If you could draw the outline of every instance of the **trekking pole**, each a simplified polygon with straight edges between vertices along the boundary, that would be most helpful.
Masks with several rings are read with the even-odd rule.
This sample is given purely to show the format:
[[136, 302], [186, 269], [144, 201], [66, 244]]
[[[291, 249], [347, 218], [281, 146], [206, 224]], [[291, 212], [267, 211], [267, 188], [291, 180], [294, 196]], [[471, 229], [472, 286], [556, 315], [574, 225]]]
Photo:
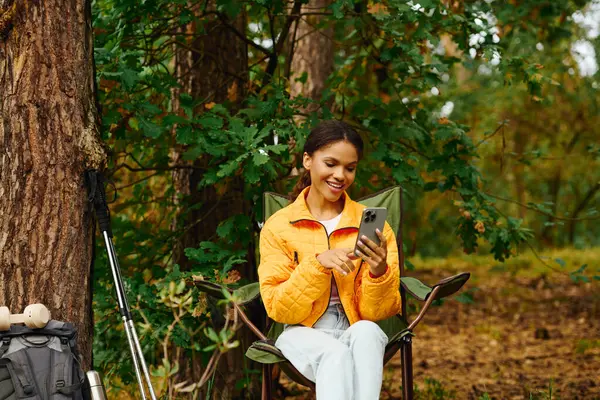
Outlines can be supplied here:
[[89, 192], [89, 200], [94, 206], [99, 227], [103, 237], [114, 281], [117, 294], [117, 299], [134, 364], [135, 371], [143, 400], [147, 399], [146, 398], [142, 376], [142, 371], [152, 400], [156, 400], [156, 396], [151, 382], [149, 373], [135, 328], [130, 309], [127, 300], [122, 280], [118, 261], [112, 241], [113, 236], [110, 221], [110, 215], [106, 200], [103, 176], [95, 170], [86, 170], [85, 177]]

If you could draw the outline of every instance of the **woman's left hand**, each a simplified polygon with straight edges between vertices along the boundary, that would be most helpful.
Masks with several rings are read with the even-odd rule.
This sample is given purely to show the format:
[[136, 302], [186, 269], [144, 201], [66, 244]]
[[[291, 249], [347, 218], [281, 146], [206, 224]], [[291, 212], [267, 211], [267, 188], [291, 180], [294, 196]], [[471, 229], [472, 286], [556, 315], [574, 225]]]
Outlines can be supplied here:
[[381, 233], [377, 228], [376, 233], [380, 240], [380, 244], [379, 246], [364, 235], [360, 239], [357, 244], [357, 246], [360, 250], [358, 256], [368, 263], [372, 275], [377, 276], [383, 275], [387, 269], [387, 242], [382, 232]]

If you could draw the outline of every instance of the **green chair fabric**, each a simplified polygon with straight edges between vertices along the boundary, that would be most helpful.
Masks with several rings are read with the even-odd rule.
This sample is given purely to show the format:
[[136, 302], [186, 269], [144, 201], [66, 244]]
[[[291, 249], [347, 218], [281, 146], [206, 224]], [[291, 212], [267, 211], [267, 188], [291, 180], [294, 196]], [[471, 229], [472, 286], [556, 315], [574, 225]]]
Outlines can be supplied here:
[[431, 291], [433, 291], [431, 287], [423, 283], [419, 280], [415, 278], [411, 277], [401, 277], [401, 284], [406, 290], [410, 294], [415, 298], [424, 302]]
[[[387, 217], [387, 221], [397, 236], [400, 230], [401, 212], [400, 206], [401, 190], [401, 186], [394, 186], [357, 200], [357, 202], [369, 207], [384, 207], [388, 209]], [[292, 199], [286, 196], [272, 192], [267, 192], [264, 194], [263, 215], [265, 221], [276, 212], [291, 203]]]
[[431, 292], [437, 287], [440, 288], [434, 300], [435, 300], [447, 297], [455, 293], [462, 288], [463, 285], [467, 282], [470, 277], [470, 273], [461, 273], [444, 279], [431, 287], [427, 285], [415, 278], [409, 277], [401, 277], [401, 284], [407, 292], [417, 299], [423, 301], [427, 301]]
[[194, 283], [199, 290], [206, 293], [212, 297], [219, 299], [224, 299], [225, 297], [223, 290], [229, 291], [236, 300], [236, 304], [241, 306], [249, 303], [256, 299], [260, 296], [259, 282], [255, 282], [238, 288], [234, 290], [212, 282], [201, 280], [195, 280]]

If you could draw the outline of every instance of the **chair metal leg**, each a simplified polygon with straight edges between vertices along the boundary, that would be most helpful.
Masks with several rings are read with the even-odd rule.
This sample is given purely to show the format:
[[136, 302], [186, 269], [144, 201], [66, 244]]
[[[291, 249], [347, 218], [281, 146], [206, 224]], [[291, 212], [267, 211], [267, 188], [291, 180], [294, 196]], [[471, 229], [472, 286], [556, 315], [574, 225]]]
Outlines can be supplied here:
[[412, 339], [410, 335], [408, 335], [403, 338], [403, 342], [401, 348], [402, 374], [403, 396], [403, 400], [413, 400], [414, 396], [413, 389], [413, 379], [412, 356]]
[[262, 385], [262, 400], [272, 400], [272, 366], [269, 364], [263, 364]]

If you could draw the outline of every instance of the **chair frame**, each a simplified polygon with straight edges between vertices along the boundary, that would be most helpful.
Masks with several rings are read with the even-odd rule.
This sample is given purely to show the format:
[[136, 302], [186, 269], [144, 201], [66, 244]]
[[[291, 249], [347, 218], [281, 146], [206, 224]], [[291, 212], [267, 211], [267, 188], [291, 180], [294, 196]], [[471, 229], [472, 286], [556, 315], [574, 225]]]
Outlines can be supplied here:
[[[396, 315], [408, 322], [407, 315], [407, 292], [417, 299], [424, 301], [424, 305], [413, 321], [409, 323], [407, 328], [403, 330], [399, 341], [395, 341], [386, 347], [384, 358], [384, 364], [392, 358], [399, 349], [401, 353], [402, 375], [402, 391], [404, 400], [413, 400], [414, 396], [413, 383], [413, 372], [412, 339], [414, 329], [419, 324], [430, 307], [434, 300], [451, 295], [459, 291], [470, 276], [467, 271], [442, 280], [430, 287], [419, 282], [422, 286], [430, 289], [425, 296], [420, 296], [409, 289], [408, 283], [402, 282], [399, 289], [401, 297], [401, 314]], [[243, 310], [242, 305], [260, 296], [256, 296], [244, 302], [232, 302], [233, 306], [238, 313], [242, 322], [260, 339], [257, 343], [261, 342], [275, 346], [274, 342], [264, 333], [253, 324]], [[403, 191], [400, 186], [400, 218], [399, 227], [396, 237], [396, 244], [398, 249], [400, 274], [401, 279], [405, 276], [403, 242], [403, 234], [402, 230], [404, 221], [403, 202]], [[279, 362], [281, 369], [296, 382], [315, 390], [315, 384], [303, 376], [288, 360]], [[262, 374], [262, 400], [271, 400], [273, 392], [272, 383], [272, 365], [268, 363], [263, 363]], [[224, 288], [216, 284], [204, 281], [194, 281], [200, 290], [207, 291], [213, 296]], [[266, 332], [268, 332], [273, 321], [266, 315]], [[360, 200], [362, 200], [375, 196], [391, 188], [387, 188]], [[284, 359], [286, 358], [280, 353], [276, 355]], [[227, 288], [231, 293], [236, 291]]]

